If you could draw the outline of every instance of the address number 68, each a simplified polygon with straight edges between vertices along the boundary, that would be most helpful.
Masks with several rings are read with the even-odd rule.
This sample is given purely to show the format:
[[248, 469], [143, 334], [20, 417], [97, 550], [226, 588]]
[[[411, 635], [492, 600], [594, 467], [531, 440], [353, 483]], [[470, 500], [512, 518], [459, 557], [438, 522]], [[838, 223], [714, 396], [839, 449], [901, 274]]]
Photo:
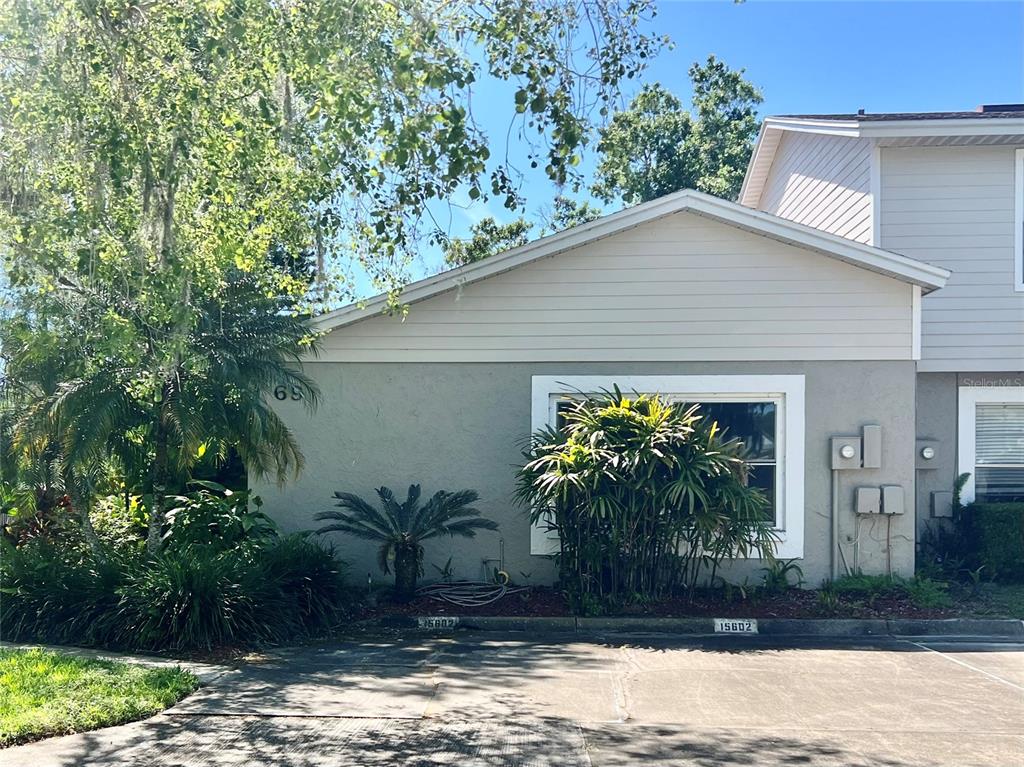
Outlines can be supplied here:
[[295, 401], [299, 401], [303, 399], [303, 391], [298, 385], [286, 385], [282, 384], [274, 387], [273, 394], [276, 400], [283, 401], [289, 399]]

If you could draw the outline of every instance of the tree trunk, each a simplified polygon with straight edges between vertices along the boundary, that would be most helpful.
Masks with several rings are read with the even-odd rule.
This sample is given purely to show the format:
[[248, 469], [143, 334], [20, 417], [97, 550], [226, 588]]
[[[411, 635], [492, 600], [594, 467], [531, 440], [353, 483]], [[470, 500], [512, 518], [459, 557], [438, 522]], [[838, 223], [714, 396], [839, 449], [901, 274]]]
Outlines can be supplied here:
[[394, 567], [395, 571], [395, 591], [396, 599], [403, 602], [410, 601], [415, 595], [419, 567], [417, 547], [396, 547]]
[[83, 535], [95, 559], [100, 562], [104, 561], [105, 557], [97, 534], [92, 524], [90, 515], [91, 505], [91, 494], [87, 494], [85, 498], [76, 497], [71, 500], [78, 512]]
[[166, 512], [164, 499], [168, 478], [168, 454], [167, 437], [162, 422], [158, 422], [155, 435], [155, 458], [150, 470], [152, 489], [152, 501], [148, 526], [146, 547], [148, 555], [156, 555], [161, 550], [163, 526]]

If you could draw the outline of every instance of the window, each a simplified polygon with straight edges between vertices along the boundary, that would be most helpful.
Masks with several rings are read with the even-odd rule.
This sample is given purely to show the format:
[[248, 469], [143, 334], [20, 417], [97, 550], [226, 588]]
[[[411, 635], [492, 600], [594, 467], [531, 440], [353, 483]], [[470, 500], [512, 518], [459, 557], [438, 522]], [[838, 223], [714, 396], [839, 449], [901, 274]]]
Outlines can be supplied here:
[[972, 474], [961, 492], [964, 503], [975, 500], [987, 502], [1024, 501], [1024, 387], [961, 387], [959, 391], [959, 450], [958, 471]]
[[1016, 149], [1015, 154], [1014, 214], [1014, 290], [1019, 291], [1024, 291], [1024, 149]]
[[[780, 510], [777, 497], [778, 477], [781, 467], [776, 455], [777, 433], [777, 412], [780, 400], [749, 401], [742, 397], [734, 399], [730, 397], [718, 399], [692, 398], [680, 395], [661, 394], [662, 398], [674, 402], [680, 402], [687, 406], [694, 404], [699, 405], [701, 415], [718, 423], [720, 428], [726, 431], [728, 438], [740, 438], [745, 444], [747, 462], [750, 468], [748, 483], [752, 486], [760, 488], [771, 503], [770, 513], [777, 527], [781, 527], [778, 513]], [[572, 407], [572, 400], [580, 399], [580, 395], [565, 395], [551, 394], [555, 426], [562, 427], [565, 422], [564, 414]]]
[[[618, 385], [621, 390], [658, 394], [666, 399], [687, 404], [700, 404], [703, 414], [714, 419], [733, 437], [741, 438], [747, 446], [748, 462], [751, 466], [750, 483], [763, 490], [772, 503], [771, 512], [781, 539], [777, 553], [785, 558], [802, 557], [803, 525], [804, 376], [738, 376], [534, 376], [533, 381], [532, 431], [562, 421], [562, 414], [581, 393], [600, 393]], [[557, 551], [557, 541], [543, 529], [534, 527], [531, 551], [536, 555]]]

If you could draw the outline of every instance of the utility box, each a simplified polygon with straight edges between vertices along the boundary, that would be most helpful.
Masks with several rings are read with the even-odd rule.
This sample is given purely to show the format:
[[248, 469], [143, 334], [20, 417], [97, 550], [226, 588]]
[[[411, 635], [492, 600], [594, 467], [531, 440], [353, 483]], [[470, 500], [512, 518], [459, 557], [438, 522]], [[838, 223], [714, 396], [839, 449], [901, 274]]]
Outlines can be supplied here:
[[838, 470], [860, 469], [861, 465], [861, 438], [856, 436], [850, 437], [831, 437], [831, 469]]
[[862, 464], [863, 468], [881, 468], [882, 464], [882, 430], [880, 425], [865, 425], [862, 429], [862, 437], [863, 441], [862, 450]]
[[881, 513], [881, 490], [877, 487], [860, 487], [856, 489], [855, 502], [855, 513], [863, 515]]
[[952, 491], [931, 491], [931, 508], [930, 510], [932, 518], [952, 518], [953, 514], [953, 508], [952, 503], [953, 499], [953, 495]]
[[881, 487], [882, 493], [882, 513], [889, 515], [900, 515], [904, 513], [904, 490], [903, 486], [889, 485]]

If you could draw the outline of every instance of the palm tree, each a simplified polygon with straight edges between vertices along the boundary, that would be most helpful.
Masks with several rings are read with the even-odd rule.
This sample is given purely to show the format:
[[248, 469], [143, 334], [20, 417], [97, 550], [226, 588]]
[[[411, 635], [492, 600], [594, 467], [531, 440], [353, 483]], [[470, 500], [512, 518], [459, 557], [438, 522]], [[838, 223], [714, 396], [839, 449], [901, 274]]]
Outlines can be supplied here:
[[[287, 299], [270, 295], [256, 277], [234, 271], [218, 289], [191, 299], [160, 322], [155, 322], [146, 306], [99, 288], [66, 284], [54, 295], [63, 306], [51, 306], [44, 326], [24, 328], [22, 345], [8, 351], [11, 375], [24, 368], [20, 355], [30, 360], [41, 336], [53, 335], [52, 324], [58, 322], [65, 353], [54, 389], [34, 387], [13, 427], [16, 440], [27, 443], [43, 434], [55, 436], [69, 465], [87, 467], [98, 465], [112, 455], [137, 475], [132, 478], [152, 500], [146, 548], [153, 554], [160, 549], [167, 498], [183, 489], [190, 471], [204, 455], [226, 459], [231, 449], [237, 451], [252, 476], [274, 475], [279, 482], [302, 469], [303, 456], [289, 428], [266, 401], [266, 396], [278, 386], [311, 409], [320, 395], [314, 382], [301, 371], [302, 354], [317, 351], [307, 319], [296, 315]], [[116, 345], [107, 338], [106, 316], [114, 310], [122, 322]]]
[[480, 511], [470, 506], [480, 498], [474, 490], [438, 491], [424, 504], [420, 505], [421, 489], [417, 483], [409, 487], [406, 500], [400, 504], [387, 486], [377, 489], [381, 509], [377, 509], [360, 497], [351, 493], [335, 492], [336, 505], [344, 511], [329, 511], [317, 513], [314, 518], [319, 521], [332, 520], [333, 524], [325, 525], [317, 530], [318, 534], [337, 531], [348, 533], [358, 538], [381, 543], [378, 553], [378, 563], [385, 575], [390, 573], [390, 564], [393, 559], [396, 582], [396, 594], [399, 599], [409, 600], [415, 593], [417, 578], [422, 572], [423, 542], [443, 535], [473, 538], [478, 529], [495, 530], [499, 526], [493, 521], [480, 517]]

